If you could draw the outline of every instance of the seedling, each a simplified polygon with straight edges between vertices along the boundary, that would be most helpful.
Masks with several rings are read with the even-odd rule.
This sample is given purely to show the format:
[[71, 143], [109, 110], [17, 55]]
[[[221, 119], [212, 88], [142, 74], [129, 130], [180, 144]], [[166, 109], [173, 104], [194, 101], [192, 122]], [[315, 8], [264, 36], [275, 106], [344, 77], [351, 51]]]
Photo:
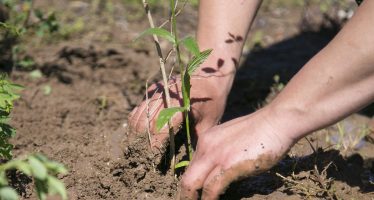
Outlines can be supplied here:
[[[189, 111], [191, 110], [190, 93], [191, 86], [190, 83], [191, 76], [196, 69], [205, 61], [210, 54], [212, 50], [200, 51], [197, 43], [195, 39], [191, 37], [187, 37], [179, 40], [177, 29], [176, 13], [181, 11], [176, 11], [177, 3], [175, 0], [170, 0], [170, 4], [171, 16], [170, 15], [171, 30], [169, 31], [163, 28], [158, 27], [154, 27], [153, 22], [147, 2], [143, 1], [151, 27], [142, 33], [139, 37], [146, 35], [153, 35], [157, 46], [158, 53], [160, 60], [160, 67], [162, 72], [164, 84], [164, 90], [166, 98], [166, 108], [161, 111], [156, 122], [156, 127], [159, 132], [167, 123], [169, 128], [170, 141], [171, 163], [171, 168], [174, 172], [175, 168], [186, 166], [189, 164], [189, 161], [183, 161], [175, 165], [174, 134], [170, 127], [170, 121], [173, 116], [179, 112], [183, 112], [185, 119], [187, 142], [188, 156], [190, 161], [192, 159], [193, 149], [192, 149], [190, 132], [189, 115]], [[183, 105], [179, 107], [170, 107], [170, 96], [168, 90], [168, 80], [165, 69], [164, 64], [166, 60], [162, 55], [162, 53], [158, 44], [158, 36], [170, 42], [173, 47], [172, 51], [176, 53], [176, 63], [179, 65], [181, 73], [181, 88], [183, 100]], [[183, 46], [187, 51], [193, 55], [193, 58], [185, 65], [181, 59], [181, 46]]]
[[40, 200], [45, 200], [48, 194], [59, 194], [63, 199], [67, 199], [67, 196], [64, 184], [60, 180], [56, 178], [56, 174], [65, 174], [67, 171], [64, 166], [56, 162], [48, 160], [47, 158], [39, 154], [29, 156], [25, 159], [17, 160], [19, 159], [12, 159], [12, 153], [13, 145], [8, 140], [15, 135], [16, 130], [8, 124], [10, 114], [12, 110], [14, 101], [20, 97], [18, 93], [24, 87], [12, 83], [6, 79], [6, 77], [3, 73], [0, 77], [0, 159], [7, 162], [0, 165], [0, 199], [15, 200], [19, 199], [17, 192], [12, 188], [8, 184], [6, 172], [10, 170], [18, 170], [26, 175], [33, 177], [37, 194]]
[[38, 198], [42, 200], [46, 199], [48, 195], [58, 194], [63, 200], [67, 199], [67, 195], [65, 187], [63, 183], [58, 179], [56, 177], [57, 174], [66, 174], [67, 172], [66, 168], [62, 165], [56, 162], [48, 160], [47, 158], [39, 154], [29, 156], [25, 159], [17, 160], [19, 159], [10, 160], [4, 164], [0, 165], [0, 199], [15, 200], [19, 199], [19, 196], [15, 190], [8, 185], [7, 177], [5, 172], [12, 170], [18, 170], [28, 176], [33, 177], [36, 191]]
[[9, 139], [15, 135], [15, 129], [12, 127], [7, 123], [10, 117], [10, 113], [13, 107], [13, 102], [20, 97], [17, 93], [17, 91], [21, 90], [23, 88], [22, 86], [10, 83], [9, 81], [5, 79], [5, 75], [0, 75], [0, 158], [11, 159], [12, 155], [11, 150], [13, 149], [13, 145], [9, 143]]

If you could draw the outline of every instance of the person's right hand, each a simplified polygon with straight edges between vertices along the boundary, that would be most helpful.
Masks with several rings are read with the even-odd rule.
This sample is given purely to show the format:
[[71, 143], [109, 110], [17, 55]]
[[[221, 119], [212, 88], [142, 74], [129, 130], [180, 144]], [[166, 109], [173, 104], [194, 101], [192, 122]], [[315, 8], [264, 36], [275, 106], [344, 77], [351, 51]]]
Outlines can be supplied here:
[[[195, 131], [198, 134], [217, 124], [221, 118], [224, 111], [228, 90], [222, 88], [229, 87], [220, 82], [221, 77], [199, 77], [193, 76], [191, 79], [191, 107], [193, 120]], [[149, 98], [148, 103], [144, 97], [144, 101], [140, 103], [140, 105], [134, 108], [129, 117], [129, 124], [131, 129], [139, 133], [145, 133], [148, 125], [153, 137], [151, 142], [153, 147], [160, 147], [168, 137], [168, 130], [167, 126], [163, 127], [159, 132], [156, 129], [156, 120], [161, 110], [165, 108], [166, 103], [162, 81], [150, 86], [147, 92]], [[171, 107], [181, 106], [182, 102], [181, 83], [179, 78], [172, 78], [169, 82], [169, 88], [171, 99]], [[183, 117], [182, 113], [178, 113], [172, 118], [171, 123], [175, 132], [178, 130], [183, 121]], [[149, 114], [149, 119], [147, 119], [147, 111]], [[148, 111], [147, 110], [147, 102], [148, 104]]]
[[293, 144], [295, 140], [286, 128], [281, 128], [279, 125], [285, 126], [284, 122], [278, 124], [279, 118], [272, 117], [274, 113], [262, 109], [252, 114], [232, 120], [212, 128], [200, 136], [196, 151], [190, 164], [181, 181], [181, 190], [179, 194], [179, 199], [198, 199], [198, 190], [202, 188], [202, 199], [207, 200], [214, 199], [218, 199], [230, 183], [236, 180], [263, 172], [269, 169], [273, 166], [286, 154], [288, 150]]

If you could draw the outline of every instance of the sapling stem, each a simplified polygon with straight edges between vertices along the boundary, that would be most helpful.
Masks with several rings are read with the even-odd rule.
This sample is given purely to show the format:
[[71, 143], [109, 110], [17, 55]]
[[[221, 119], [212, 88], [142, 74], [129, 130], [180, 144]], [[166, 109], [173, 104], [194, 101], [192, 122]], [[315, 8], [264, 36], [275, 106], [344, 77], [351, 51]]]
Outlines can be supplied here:
[[[176, 11], [176, 1], [174, 0], [170, 0], [171, 6], [171, 32], [173, 35], [175, 39], [175, 44], [174, 46], [176, 54], [177, 59], [177, 63], [180, 67], [181, 72], [182, 92], [183, 93], [187, 92], [186, 91], [186, 85], [185, 78], [184, 78], [187, 71], [182, 62], [181, 57], [179, 46], [179, 43], [176, 25], [176, 14], [175, 9]], [[188, 152], [189, 160], [192, 160], [192, 149], [190, 133], [189, 125], [189, 115], [190, 105], [183, 105], [184, 107], [188, 106], [188, 107], [184, 112], [186, 128], [187, 136], [187, 148]], [[190, 97], [184, 94], [182, 98], [188, 98]], [[189, 80], [188, 83], [186, 84], [189, 84]]]
[[[146, 92], [146, 110], [147, 118], [146, 116], [147, 120], [147, 127], [146, 129], [148, 137], [149, 143], [151, 150], [152, 152], [153, 150], [151, 141], [150, 126], [150, 122], [149, 117], [150, 119], [149, 104], [149, 99], [148, 92]], [[146, 91], [148, 91], [148, 79], [146, 82]]]
[[[159, 59], [160, 68], [162, 75], [164, 85], [164, 89], [166, 100], [166, 107], [169, 108], [170, 106], [170, 95], [168, 85], [168, 79], [166, 73], [165, 66], [165, 62], [163, 57], [162, 52], [157, 35], [153, 34], [153, 37], [157, 51], [157, 52]], [[170, 121], [168, 121], [169, 133], [170, 144], [170, 148], [171, 166], [172, 172], [174, 175], [175, 167], [175, 148], [174, 135]], [[148, 4], [146, 0], [142, 0], [145, 11], [151, 28], [155, 28], [155, 27], [151, 13]]]

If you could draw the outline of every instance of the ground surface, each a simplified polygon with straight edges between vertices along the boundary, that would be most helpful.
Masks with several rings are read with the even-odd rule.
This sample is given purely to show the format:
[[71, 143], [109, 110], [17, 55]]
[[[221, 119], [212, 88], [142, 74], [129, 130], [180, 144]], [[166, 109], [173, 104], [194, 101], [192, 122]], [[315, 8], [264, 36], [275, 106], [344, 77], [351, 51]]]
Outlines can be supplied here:
[[[71, 172], [61, 178], [66, 184], [70, 199], [171, 199], [176, 195], [177, 182], [165, 169], [166, 158], [160, 153], [153, 154], [149, 151], [146, 137], [142, 135], [135, 135], [127, 131], [127, 117], [132, 108], [141, 101], [145, 88], [145, 81], [155, 74], [157, 79], [157, 59], [151, 42], [130, 43], [132, 39], [147, 26], [142, 10], [136, 6], [114, 1], [103, 10], [96, 8], [88, 1], [40, 1], [35, 5], [45, 9], [55, 9], [66, 22], [74, 23], [80, 19], [84, 24], [66, 40], [48, 41], [34, 37], [26, 39], [24, 46], [28, 55], [33, 57], [37, 64], [32, 68], [42, 71], [42, 78], [33, 78], [30, 74], [30, 70], [12, 69], [11, 78], [14, 82], [27, 86], [16, 105], [12, 117], [12, 123], [18, 130], [17, 136], [11, 141], [15, 144], [15, 156], [17, 157], [33, 152], [41, 152], [51, 158], [65, 164]], [[361, 139], [367, 130], [364, 125], [368, 123], [368, 118], [361, 115], [354, 115], [339, 124], [340, 130], [335, 126], [321, 131], [301, 140], [283, 161], [269, 172], [233, 184], [221, 199], [298, 199], [305, 198], [328, 199], [373, 199], [374, 146], [369, 139]], [[301, 66], [336, 34], [342, 20], [335, 16], [334, 24], [322, 16], [323, 7], [312, 3], [308, 6], [297, 6], [297, 1], [282, 1], [278, 4], [265, 1], [248, 39], [244, 54], [242, 65], [238, 73], [230, 96], [224, 121], [251, 112], [260, 106], [268, 95], [274, 82], [271, 78], [276, 74], [280, 75], [282, 82], [286, 82]], [[193, 34], [196, 22], [196, 8], [189, 6], [180, 16], [181, 31], [184, 35]], [[35, 199], [35, 195], [27, 183], [19, 188], [24, 199]], [[328, 13], [336, 13], [340, 9], [355, 10], [354, 6], [331, 4]], [[156, 16], [166, 16], [167, 11], [158, 7]], [[159, 23], [166, 17], [157, 17]]]

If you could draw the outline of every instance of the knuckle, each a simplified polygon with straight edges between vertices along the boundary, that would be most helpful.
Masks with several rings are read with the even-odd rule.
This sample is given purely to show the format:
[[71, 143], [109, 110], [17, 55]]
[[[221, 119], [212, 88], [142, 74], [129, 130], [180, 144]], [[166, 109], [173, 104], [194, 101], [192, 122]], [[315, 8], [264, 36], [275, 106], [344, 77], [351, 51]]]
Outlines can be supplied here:
[[189, 182], [189, 179], [184, 176], [182, 180], [181, 181], [181, 187], [184, 191], [185, 190], [191, 189], [192, 185], [190, 180]]
[[198, 147], [202, 148], [201, 147], [207, 148], [205, 147], [208, 147], [210, 145], [209, 138], [205, 135], [201, 135], [200, 137], [199, 135], [198, 145], [197, 143]]

